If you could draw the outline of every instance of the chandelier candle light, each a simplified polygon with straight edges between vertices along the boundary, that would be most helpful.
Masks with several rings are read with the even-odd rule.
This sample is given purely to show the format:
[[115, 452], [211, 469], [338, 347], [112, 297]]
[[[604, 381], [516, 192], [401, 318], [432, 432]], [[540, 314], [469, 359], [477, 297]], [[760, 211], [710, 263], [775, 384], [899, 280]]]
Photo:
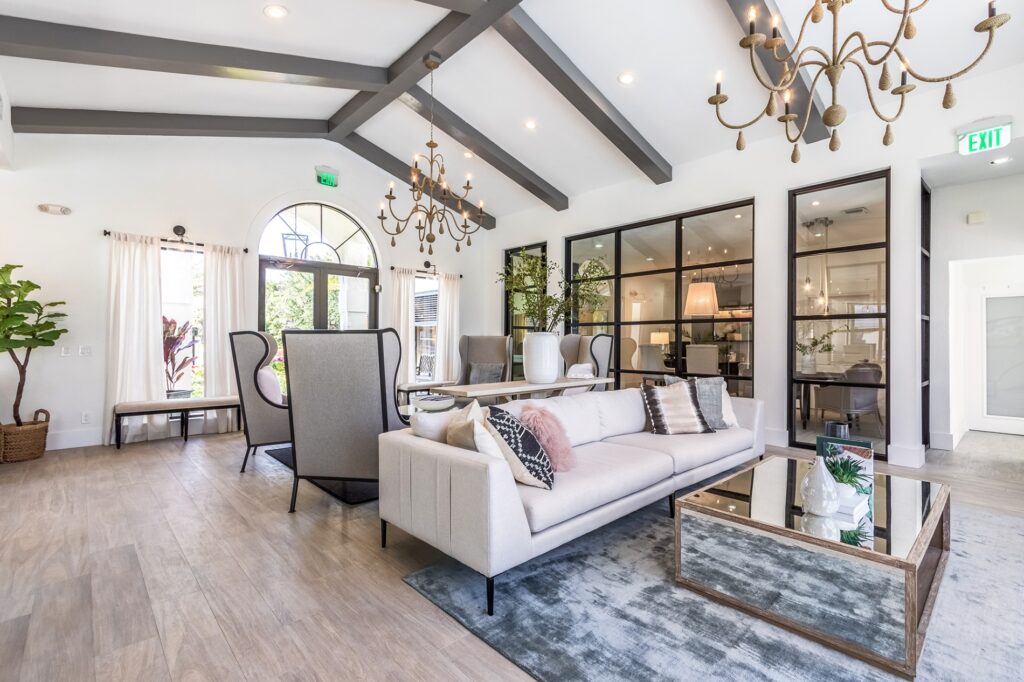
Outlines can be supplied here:
[[[831, 130], [830, 151], [838, 151], [841, 145], [837, 129], [846, 119], [847, 109], [838, 102], [838, 87], [847, 65], [860, 72], [872, 111], [885, 125], [883, 144], [890, 145], [895, 141], [891, 126], [903, 114], [906, 96], [917, 87], [908, 77], [924, 83], [946, 83], [942, 106], [949, 110], [957, 104], [951, 81], [966, 74], [979, 64], [992, 47], [996, 30], [1010, 21], [1010, 15], [997, 13], [995, 0], [988, 3], [988, 16], [975, 26], [976, 33], [988, 33], [987, 41], [980, 55], [964, 69], [945, 76], [931, 77], [915, 71], [899, 46], [901, 40], [911, 40], [918, 34], [912, 15], [925, 7], [930, 0], [921, 0], [915, 5], [909, 0], [905, 0], [900, 8], [898, 0], [880, 0], [886, 10], [900, 16], [899, 26], [894, 39], [868, 41], [860, 31], [854, 31], [840, 42], [839, 12], [854, 0], [813, 0], [812, 6], [805, 16], [795, 46], [789, 51], [784, 51], [785, 40], [780, 34], [778, 16], [771, 18], [771, 37], [756, 31], [757, 10], [750, 8], [748, 33], [739, 42], [739, 46], [750, 51], [752, 69], [759, 82], [768, 92], [767, 105], [757, 116], [745, 123], [731, 124], [723, 118], [720, 107], [730, 99], [722, 91], [722, 73], [716, 73], [716, 93], [707, 100], [715, 109], [718, 120], [724, 127], [739, 131], [736, 146], [741, 152], [746, 146], [743, 130], [765, 118], [776, 116], [777, 96], [782, 94], [785, 110], [777, 119], [784, 126], [787, 140], [794, 145], [791, 160], [796, 164], [800, 159], [799, 141], [811, 120], [814, 92], [823, 74], [829, 80], [832, 92], [831, 105], [822, 113], [822, 122]], [[830, 50], [814, 45], [803, 46], [808, 23], [821, 23], [826, 9], [832, 14], [832, 45]], [[791, 89], [804, 67], [812, 74], [809, 97], [804, 112], [790, 113]], [[868, 67], [881, 67], [876, 87], [898, 98], [898, 108], [893, 116], [883, 113], [876, 102]], [[784, 68], [778, 82], [766, 78], [756, 65], [755, 51], [765, 49]], [[899, 60], [901, 72], [900, 84], [894, 87], [890, 78], [889, 61], [893, 58]]]
[[[461, 251], [461, 245], [464, 241], [467, 247], [472, 245], [471, 235], [479, 229], [484, 217], [483, 200], [475, 210], [467, 198], [472, 189], [471, 176], [467, 174], [461, 194], [452, 190], [445, 179], [445, 163], [443, 155], [437, 151], [439, 145], [434, 140], [434, 128], [433, 107], [434, 100], [433, 73], [441, 62], [441, 56], [431, 51], [423, 58], [423, 62], [430, 72], [430, 136], [426, 146], [429, 152], [425, 155], [415, 154], [410, 169], [409, 188], [414, 204], [406, 217], [399, 217], [394, 210], [395, 192], [395, 183], [391, 182], [386, 196], [387, 204], [381, 203], [378, 218], [385, 233], [391, 236], [391, 247], [396, 246], [396, 237], [404, 232], [413, 221], [420, 243], [419, 249], [421, 253], [426, 249], [432, 256], [437, 236], [447, 233], [455, 242], [455, 252]], [[419, 163], [422, 158], [427, 166], [421, 171]], [[393, 228], [389, 229], [388, 221], [394, 219]], [[454, 202], [455, 211], [449, 207]], [[390, 216], [386, 215], [385, 207]]]

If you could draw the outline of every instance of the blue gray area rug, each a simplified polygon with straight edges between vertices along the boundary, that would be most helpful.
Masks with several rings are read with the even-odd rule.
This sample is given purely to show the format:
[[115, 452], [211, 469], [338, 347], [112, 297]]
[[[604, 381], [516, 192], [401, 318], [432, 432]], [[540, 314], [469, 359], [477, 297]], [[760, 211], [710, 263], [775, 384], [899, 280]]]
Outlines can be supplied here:
[[[877, 668], [676, 586], [673, 580], [673, 525], [663, 502], [640, 511], [502, 575], [496, 581], [496, 615], [486, 616], [484, 578], [449, 558], [405, 578], [409, 584], [522, 669], [539, 680], [693, 680], [709, 678], [735, 680], [885, 680], [898, 679]], [[918, 669], [918, 680], [1020, 680], [1024, 674], [1024, 517], [999, 514], [966, 505], [953, 505], [952, 549]]]

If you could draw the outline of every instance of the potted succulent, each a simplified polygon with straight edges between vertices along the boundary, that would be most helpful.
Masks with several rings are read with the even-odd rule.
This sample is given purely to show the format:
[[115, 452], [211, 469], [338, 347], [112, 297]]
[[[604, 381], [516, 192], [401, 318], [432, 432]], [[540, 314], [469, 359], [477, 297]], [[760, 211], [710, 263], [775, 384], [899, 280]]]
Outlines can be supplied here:
[[176, 385], [181, 379], [187, 369], [193, 366], [195, 357], [191, 354], [179, 359], [179, 355], [195, 346], [196, 342], [191, 333], [192, 329], [189, 321], [185, 321], [179, 328], [176, 320], [163, 316], [163, 357], [165, 366], [166, 394], [167, 399], [186, 398], [192, 397], [192, 389], [175, 389]]
[[[556, 331], [558, 325], [575, 311], [594, 309], [604, 300], [608, 284], [601, 279], [607, 277], [609, 269], [602, 259], [593, 259], [583, 262], [575, 276], [576, 282], [569, 282], [557, 262], [547, 262], [541, 257], [521, 250], [498, 277], [511, 301], [514, 311], [523, 314], [535, 330], [527, 333], [524, 342], [524, 373], [527, 381], [533, 383], [550, 383], [557, 378], [559, 367], [559, 343]], [[553, 275], [558, 277], [560, 291], [556, 294], [548, 294], [547, 284]]]
[[41, 286], [27, 280], [14, 280], [13, 271], [22, 266], [8, 264], [0, 267], [0, 351], [6, 351], [16, 366], [18, 379], [12, 411], [14, 423], [0, 426], [0, 461], [11, 462], [38, 458], [44, 454], [50, 413], [45, 410], [37, 409], [31, 421], [24, 421], [21, 416], [21, 406], [27, 375], [27, 369], [33, 349], [52, 346], [68, 330], [58, 327], [59, 320], [66, 317], [65, 313], [54, 310], [65, 302], [40, 303], [29, 296]]

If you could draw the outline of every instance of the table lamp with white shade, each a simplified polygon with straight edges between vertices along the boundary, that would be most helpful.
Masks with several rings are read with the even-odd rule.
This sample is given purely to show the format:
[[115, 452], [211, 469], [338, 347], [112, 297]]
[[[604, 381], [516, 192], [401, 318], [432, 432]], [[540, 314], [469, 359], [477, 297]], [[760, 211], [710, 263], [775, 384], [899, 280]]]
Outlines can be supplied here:
[[650, 343], [653, 345], [658, 345], [662, 347], [662, 349], [670, 343], [669, 334], [668, 332], [652, 332], [650, 336]]

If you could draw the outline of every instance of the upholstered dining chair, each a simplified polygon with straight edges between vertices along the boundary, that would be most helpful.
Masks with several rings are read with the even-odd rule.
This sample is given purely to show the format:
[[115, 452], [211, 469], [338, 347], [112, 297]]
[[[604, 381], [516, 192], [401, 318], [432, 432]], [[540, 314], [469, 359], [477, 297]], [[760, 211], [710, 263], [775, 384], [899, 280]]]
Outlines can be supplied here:
[[[814, 408], [820, 411], [823, 420], [825, 412], [835, 412], [848, 421], [858, 420], [863, 415], [875, 414], [877, 420], [876, 426], [880, 436], [884, 436], [884, 424], [879, 397], [881, 393], [881, 389], [868, 387], [828, 386], [816, 386], [814, 392]], [[882, 379], [882, 369], [878, 364], [863, 362], [852, 366], [843, 373], [841, 381], [866, 384], [880, 384]]]
[[266, 333], [253, 331], [240, 331], [229, 334], [246, 440], [246, 450], [241, 469], [243, 474], [250, 454], [254, 457], [258, 447], [290, 443], [291, 437], [287, 400], [283, 394], [278, 378], [270, 364], [277, 354], [277, 344], [274, 338]]
[[458, 384], [463, 385], [477, 383], [492, 383], [509, 381], [511, 377], [512, 363], [512, 336], [477, 336], [463, 335], [459, 342], [461, 369]]
[[294, 512], [299, 479], [307, 479], [339, 491], [336, 496], [349, 503], [371, 499], [352, 491], [367, 489], [365, 484], [378, 482], [378, 435], [389, 430], [404, 428], [397, 406], [396, 382], [401, 356], [401, 343], [395, 329], [338, 331], [320, 330], [288, 330], [283, 333], [289, 403], [293, 436], [293, 487], [289, 512]]
[[[589, 335], [568, 334], [561, 339], [560, 350], [565, 366], [565, 373], [574, 365], [588, 364], [595, 378], [608, 378], [612, 356], [613, 344], [613, 337], [607, 334]], [[569, 395], [591, 391], [606, 391], [606, 385], [566, 389], [562, 395]]]

